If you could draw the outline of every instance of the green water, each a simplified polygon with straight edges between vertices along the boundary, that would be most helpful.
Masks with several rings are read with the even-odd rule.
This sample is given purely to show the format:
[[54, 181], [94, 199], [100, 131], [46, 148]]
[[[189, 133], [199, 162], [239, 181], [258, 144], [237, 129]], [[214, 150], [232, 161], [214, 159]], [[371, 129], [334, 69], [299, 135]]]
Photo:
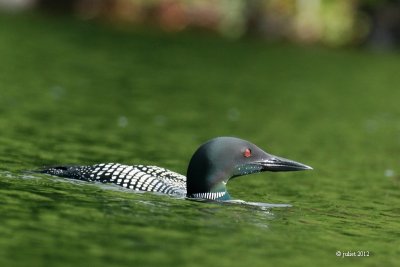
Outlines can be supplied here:
[[[19, 17], [0, 16], [0, 266], [265, 266], [400, 266], [400, 169], [399, 165], [400, 143], [400, 55], [396, 53], [379, 53], [368, 51], [343, 51], [269, 44], [255, 40], [232, 42], [204, 34], [167, 35], [141, 30], [131, 32], [65, 18]], [[109, 162], [155, 164], [184, 174], [190, 157], [199, 144], [211, 138], [225, 135], [246, 138], [271, 153], [296, 160], [315, 167], [313, 172], [279, 173], [264, 173], [238, 178], [228, 184], [232, 197], [249, 201], [293, 204], [292, 208], [264, 209], [239, 205], [203, 203], [147, 193], [134, 193], [108, 185], [91, 184], [24, 172], [44, 165], [61, 164], [86, 164]], [[369, 251], [369, 257], [336, 257], [336, 251]]]

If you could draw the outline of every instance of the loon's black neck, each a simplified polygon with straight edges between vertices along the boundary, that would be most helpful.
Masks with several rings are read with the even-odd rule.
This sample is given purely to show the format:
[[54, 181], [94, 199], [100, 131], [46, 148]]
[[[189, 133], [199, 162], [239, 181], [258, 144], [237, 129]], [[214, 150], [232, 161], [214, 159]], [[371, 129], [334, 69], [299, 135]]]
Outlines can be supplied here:
[[215, 194], [211, 195], [220, 199], [221, 197], [221, 193], [225, 193], [224, 198], [230, 198], [226, 188], [226, 183], [229, 178], [229, 174], [225, 173], [221, 167], [215, 166], [216, 162], [211, 161], [209, 155], [210, 151], [207, 146], [203, 146], [198, 149], [190, 160], [187, 172], [187, 197], [197, 197], [203, 195], [207, 195], [208, 193]]

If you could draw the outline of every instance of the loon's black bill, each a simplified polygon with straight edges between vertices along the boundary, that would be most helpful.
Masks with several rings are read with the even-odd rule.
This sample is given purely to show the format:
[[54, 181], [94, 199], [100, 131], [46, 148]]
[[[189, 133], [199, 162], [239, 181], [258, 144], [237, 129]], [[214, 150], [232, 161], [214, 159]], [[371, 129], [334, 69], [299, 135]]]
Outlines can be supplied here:
[[273, 157], [264, 160], [255, 162], [255, 164], [262, 166], [262, 170], [265, 171], [295, 171], [308, 170], [312, 170], [313, 168], [307, 165], [294, 161], [287, 159], [274, 156], [271, 156]]

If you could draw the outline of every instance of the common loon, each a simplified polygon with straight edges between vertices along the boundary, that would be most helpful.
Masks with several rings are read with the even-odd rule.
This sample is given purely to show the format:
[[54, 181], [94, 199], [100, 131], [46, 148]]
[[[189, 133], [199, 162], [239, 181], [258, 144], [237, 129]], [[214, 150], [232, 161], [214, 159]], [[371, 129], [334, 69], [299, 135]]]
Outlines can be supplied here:
[[87, 181], [96, 181], [104, 183], [113, 183], [120, 186], [134, 190], [158, 192], [173, 195], [191, 198], [195, 198], [215, 200], [230, 200], [231, 198], [227, 191], [226, 184], [231, 178], [264, 171], [290, 171], [309, 170], [313, 168], [303, 164], [269, 154], [250, 142], [238, 138], [230, 137], [218, 137], [208, 141], [199, 147], [190, 160], [187, 172], [187, 177], [167, 169], [155, 166], [134, 165], [130, 166], [116, 163], [99, 164], [87, 166], [58, 166], [46, 168], [38, 172], [58, 176]]

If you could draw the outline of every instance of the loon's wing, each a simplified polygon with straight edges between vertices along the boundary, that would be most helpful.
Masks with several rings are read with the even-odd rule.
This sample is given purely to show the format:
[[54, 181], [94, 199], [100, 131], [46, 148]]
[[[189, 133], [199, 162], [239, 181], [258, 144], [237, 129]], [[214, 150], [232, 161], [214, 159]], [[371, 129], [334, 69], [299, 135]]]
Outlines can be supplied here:
[[109, 163], [105, 164], [99, 164], [88, 166], [58, 166], [46, 168], [38, 172], [57, 176], [81, 180], [88, 181], [98, 181], [104, 183], [113, 183], [123, 187], [135, 190], [156, 192], [184, 196], [186, 195], [186, 177], [182, 175], [160, 167], [155, 166], [135, 165], [132, 166], [115, 163]]

